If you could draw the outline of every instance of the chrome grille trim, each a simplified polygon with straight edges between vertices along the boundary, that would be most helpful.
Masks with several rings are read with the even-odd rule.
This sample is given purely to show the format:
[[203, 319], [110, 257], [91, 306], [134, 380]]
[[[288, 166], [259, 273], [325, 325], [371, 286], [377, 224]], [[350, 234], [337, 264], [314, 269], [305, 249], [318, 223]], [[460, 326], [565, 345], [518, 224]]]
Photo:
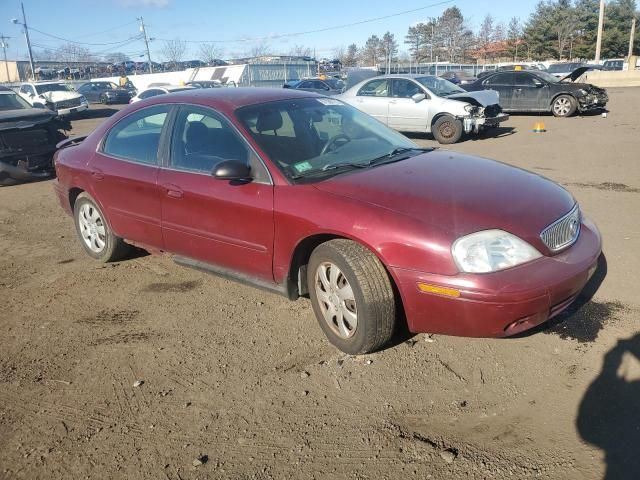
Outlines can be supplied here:
[[[579, 237], [581, 226], [581, 213], [577, 202], [570, 212], [565, 215], [544, 229], [540, 235], [541, 241], [553, 252], [557, 252], [573, 244]], [[571, 226], [577, 224], [576, 228]]]

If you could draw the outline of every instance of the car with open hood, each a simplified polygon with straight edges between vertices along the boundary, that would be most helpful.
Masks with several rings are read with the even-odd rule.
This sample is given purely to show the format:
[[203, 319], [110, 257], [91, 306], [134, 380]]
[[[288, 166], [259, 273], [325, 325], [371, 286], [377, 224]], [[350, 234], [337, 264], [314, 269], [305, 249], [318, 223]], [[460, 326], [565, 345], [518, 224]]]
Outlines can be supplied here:
[[463, 87], [471, 92], [487, 90], [493, 90], [499, 93], [501, 106], [505, 111], [516, 112], [549, 112], [558, 117], [567, 117], [579, 112], [597, 111], [605, 108], [608, 101], [608, 96], [605, 89], [586, 83], [576, 82], [590, 67], [579, 67], [567, 76], [560, 79], [546, 72], [531, 70], [498, 71], [486, 76], [469, 85]]
[[308, 296], [321, 329], [332, 343], [349, 355], [381, 349], [405, 320], [409, 331], [469, 336], [505, 337], [527, 330], [562, 312], [575, 300], [596, 267], [601, 250], [600, 234], [568, 190], [539, 175], [492, 160], [454, 152], [423, 148], [364, 113], [334, 98], [288, 89], [246, 89], [197, 89], [158, 96], [128, 106], [99, 125], [84, 141], [59, 149], [54, 160], [58, 177], [53, 186], [61, 206], [74, 220], [79, 242], [90, 257], [103, 262], [124, 258], [131, 243], [170, 256], [179, 264], [258, 286], [293, 299]]
[[421, 132], [432, 133], [438, 142], [444, 144], [457, 143], [465, 133], [478, 133], [481, 129], [495, 126], [508, 119], [508, 115], [503, 113], [497, 93], [491, 91], [470, 93], [442, 78], [429, 75], [411, 75], [404, 74], [378, 76], [362, 81], [336, 97], [372, 116], [391, 128], [406, 132]]
[[56, 149], [56, 144], [67, 137], [62, 130], [70, 130], [71, 126], [68, 121], [60, 119], [55, 113], [45, 109], [32, 108], [27, 102], [12, 90], [0, 86], [0, 185], [8, 185], [20, 182], [36, 180], [49, 177], [53, 172], [52, 156]]
[[21, 85], [18, 92], [20, 96], [26, 100], [30, 105], [36, 108], [46, 108], [54, 112], [60, 116], [64, 116], [81, 112], [88, 109], [88, 102], [84, 95], [77, 92], [67, 84], [63, 82], [26, 82]]

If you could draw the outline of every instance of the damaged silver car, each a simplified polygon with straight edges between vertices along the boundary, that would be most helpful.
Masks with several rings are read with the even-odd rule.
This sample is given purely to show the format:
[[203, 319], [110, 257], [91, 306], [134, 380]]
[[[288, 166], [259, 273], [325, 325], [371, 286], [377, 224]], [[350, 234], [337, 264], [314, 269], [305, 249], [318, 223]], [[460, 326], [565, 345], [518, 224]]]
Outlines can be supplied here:
[[502, 111], [499, 102], [499, 94], [494, 91], [468, 92], [442, 78], [428, 75], [380, 75], [363, 81], [335, 97], [374, 117], [390, 127], [402, 132], [430, 132], [440, 144], [450, 144], [458, 142], [463, 134], [478, 133], [481, 129], [494, 127], [510, 117]]
[[67, 138], [61, 130], [71, 130], [68, 120], [59, 119], [51, 110], [33, 108], [12, 90], [5, 87], [0, 87], [0, 186], [12, 185], [16, 183], [41, 179], [50, 177], [54, 172], [52, 158], [58, 142]]

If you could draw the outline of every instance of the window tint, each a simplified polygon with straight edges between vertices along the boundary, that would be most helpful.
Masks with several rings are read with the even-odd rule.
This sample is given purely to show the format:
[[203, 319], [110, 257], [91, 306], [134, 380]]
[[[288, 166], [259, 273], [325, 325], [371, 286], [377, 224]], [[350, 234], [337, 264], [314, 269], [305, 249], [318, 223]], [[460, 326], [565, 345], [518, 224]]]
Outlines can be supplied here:
[[147, 92], [142, 92], [139, 96], [139, 98], [144, 99], [148, 98], [164, 93], [162, 90], [156, 89], [152, 89], [150, 90], [145, 91]]
[[227, 121], [211, 110], [195, 107], [182, 107], [177, 117], [172, 145], [171, 166], [177, 169], [211, 174], [218, 163], [227, 160], [238, 160], [249, 164], [249, 150], [247, 146]]
[[535, 86], [534, 78], [529, 74], [524, 73], [522, 74], [515, 74], [515, 85], [520, 86]]
[[379, 79], [368, 82], [359, 90], [357, 96], [364, 96], [387, 97], [389, 94], [389, 81], [385, 79]]
[[499, 73], [492, 76], [485, 81], [485, 84], [490, 85], [513, 85], [513, 73]]
[[313, 86], [313, 82], [311, 81], [305, 81], [300, 84], [299, 88], [314, 88]]
[[325, 90], [329, 90], [329, 88], [324, 82], [320, 81], [314, 81], [314, 88], [316, 89]]
[[394, 79], [392, 83], [392, 96], [398, 98], [410, 98], [414, 95], [418, 93], [424, 93], [422, 89], [412, 81], [403, 79]]
[[136, 162], [153, 165], [158, 163], [158, 150], [161, 133], [169, 110], [169, 106], [156, 106], [141, 110], [127, 117], [115, 125], [108, 134], [102, 149], [104, 153]]

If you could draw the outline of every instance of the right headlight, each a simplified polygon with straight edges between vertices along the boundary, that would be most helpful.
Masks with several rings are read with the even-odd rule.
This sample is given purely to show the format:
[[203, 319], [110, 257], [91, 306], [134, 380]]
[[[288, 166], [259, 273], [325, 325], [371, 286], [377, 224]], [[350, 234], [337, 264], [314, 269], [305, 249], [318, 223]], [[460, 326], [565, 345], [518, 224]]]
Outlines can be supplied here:
[[453, 244], [451, 249], [453, 258], [460, 272], [475, 273], [484, 273], [493, 272], [513, 267], [541, 257], [540, 252], [526, 242], [514, 235], [504, 231], [495, 229], [477, 232], [458, 238]]

